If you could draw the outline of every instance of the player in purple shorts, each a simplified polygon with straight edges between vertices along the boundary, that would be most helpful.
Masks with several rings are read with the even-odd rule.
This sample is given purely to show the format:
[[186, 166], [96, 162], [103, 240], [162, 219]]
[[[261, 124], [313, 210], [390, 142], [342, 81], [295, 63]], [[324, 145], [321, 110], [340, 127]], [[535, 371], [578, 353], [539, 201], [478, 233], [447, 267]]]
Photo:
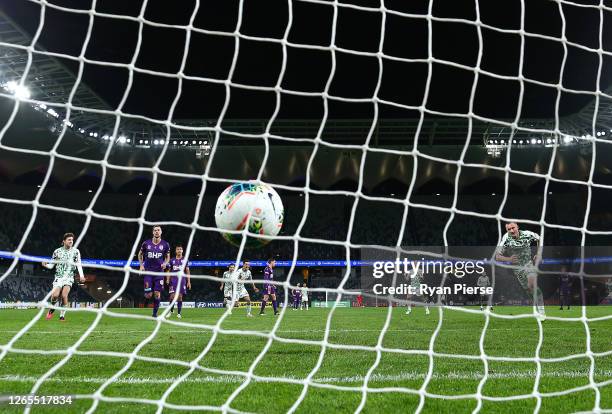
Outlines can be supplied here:
[[298, 283], [296, 288], [294, 289], [293, 290], [293, 304], [294, 310], [298, 310], [299, 306], [300, 308], [301, 298], [301, 293], [300, 284]]
[[564, 303], [566, 305], [568, 310], [570, 309], [572, 280], [570, 275], [567, 272], [567, 268], [564, 266], [562, 269], [562, 273], [559, 279], [559, 292], [560, 310], [563, 310]]
[[[175, 247], [175, 258], [171, 259], [169, 269], [172, 272], [180, 272], [184, 264], [185, 268], [184, 271], [185, 275], [181, 278], [180, 287], [179, 284], [179, 276], [166, 276], [166, 282], [169, 286], [170, 302], [174, 301], [176, 295], [177, 297], [177, 318], [180, 319], [182, 318], [181, 314], [183, 301], [183, 297], [186, 293], [187, 289], [191, 290], [190, 275], [190, 270], [186, 263], [184, 263], [183, 252], [183, 248], [180, 244]], [[166, 318], [170, 318], [174, 310], [174, 303], [166, 317]]]
[[259, 315], [265, 315], [265, 307], [267, 302], [271, 297], [274, 311], [274, 315], [278, 315], [279, 313], [277, 309], [276, 289], [274, 285], [268, 282], [273, 280], [273, 270], [275, 266], [276, 262], [273, 258], [267, 260], [267, 265], [264, 270], [264, 294]]
[[[152, 230], [152, 239], [147, 240], [142, 243], [138, 256], [141, 272], [153, 272], [162, 273], [169, 263], [170, 259], [170, 247], [168, 243], [161, 239], [162, 227], [155, 225]], [[157, 318], [157, 313], [159, 308], [161, 292], [164, 285], [164, 275], [156, 275], [144, 274], [144, 294], [146, 303], [153, 295], [154, 299], [154, 306], [152, 316]]]

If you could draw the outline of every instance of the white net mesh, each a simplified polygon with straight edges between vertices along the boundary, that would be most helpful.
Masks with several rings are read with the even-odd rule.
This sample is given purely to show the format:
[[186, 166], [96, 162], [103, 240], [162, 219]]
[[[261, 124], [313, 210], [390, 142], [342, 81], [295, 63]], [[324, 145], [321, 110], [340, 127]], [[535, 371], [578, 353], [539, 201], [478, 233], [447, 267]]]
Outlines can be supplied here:
[[[612, 55], [604, 43], [605, 22], [612, 10], [605, 3], [583, 4], [566, 1], [549, 2], [558, 10], [560, 37], [527, 31], [528, 1], [516, 2], [520, 27], [508, 28], [484, 21], [480, 12], [483, 2], [476, 1], [468, 6], [471, 17], [442, 17], [435, 12], [436, 2], [430, 0], [422, 13], [404, 12], [394, 1], [368, 6], [334, 1], [300, 0], [283, 2], [286, 15], [280, 37], [251, 35], [243, 26], [246, 1], [238, 1], [234, 31], [212, 30], [197, 27], [194, 23], [207, 4], [196, 0], [185, 24], [160, 23], [147, 17], [149, 2], [144, 0], [137, 15], [108, 13], [94, 0], [89, 7], [66, 6], [63, 2], [31, 1], [39, 10], [39, 21], [29, 43], [0, 38], [0, 48], [26, 59], [16, 71], [0, 96], [13, 102], [10, 114], [0, 131], [0, 148], [8, 154], [15, 153], [48, 157], [49, 163], [43, 180], [32, 199], [0, 198], [1, 202], [33, 208], [10, 265], [0, 279], [7, 279], [20, 260], [31, 258], [23, 250], [41, 210], [83, 215], [85, 223], [75, 243], [78, 247], [87, 236], [91, 220], [99, 219], [137, 223], [138, 229], [129, 257], [134, 257], [151, 224], [186, 228], [185, 255], [189, 259], [197, 232], [219, 232], [216, 228], [198, 223], [207, 186], [213, 183], [227, 184], [241, 181], [216, 177], [211, 172], [224, 133], [246, 139], [263, 139], [263, 160], [252, 176], [255, 181], [264, 182], [273, 142], [312, 144], [303, 187], [273, 184], [278, 189], [304, 194], [304, 211], [295, 233], [275, 238], [293, 243], [293, 261], [286, 280], [276, 283], [285, 290], [296, 287], [289, 282], [305, 242], [345, 248], [347, 265], [336, 288], [315, 288], [311, 291], [334, 294], [336, 299], [325, 318], [323, 337], [319, 340], [288, 338], [278, 333], [288, 309], [286, 305], [269, 332], [225, 328], [229, 313], [225, 312], [213, 325], [158, 319], [149, 335], [134, 345], [131, 352], [82, 350], [81, 346], [91, 338], [105, 316], [135, 320], [151, 320], [148, 316], [115, 312], [108, 307], [123, 295], [130, 279], [139, 274], [127, 264], [123, 265], [123, 283], [101, 309], [76, 309], [96, 314], [94, 320], [71, 347], [50, 352], [62, 357], [49, 370], [34, 377], [30, 393], [35, 395], [75, 356], [118, 357], [124, 362], [114, 375], [100, 379], [95, 392], [75, 397], [92, 401], [86, 412], [101, 410], [100, 403], [135, 403], [156, 406], [159, 413], [164, 409], [240, 412], [232, 406], [253, 382], [283, 383], [300, 387], [296, 398], [288, 406], [289, 413], [297, 411], [313, 388], [359, 393], [359, 402], [353, 411], [361, 412], [374, 393], [408, 394], [419, 397], [416, 412], [422, 412], [428, 399], [476, 401], [474, 412], [482, 411], [484, 403], [535, 399], [534, 413], [540, 410], [543, 399], [591, 390], [594, 395], [591, 411], [605, 412], [600, 391], [612, 384], [612, 380], [596, 380], [596, 359], [612, 355], [612, 349], [593, 352], [590, 323], [609, 321], [612, 315], [589, 317], [583, 305], [580, 317], [548, 317], [551, 321], [583, 323], [586, 341], [584, 350], [566, 356], [545, 358], [539, 354], [545, 337], [542, 322], [538, 319], [538, 341], [531, 357], [496, 356], [487, 354], [485, 345], [489, 327], [493, 319], [508, 320], [531, 318], [535, 315], [507, 315], [485, 311], [479, 338], [479, 355], [437, 352], [436, 340], [444, 329], [445, 316], [451, 313], [482, 314], [470, 308], [439, 306], [432, 312], [438, 320], [425, 349], [406, 349], [384, 345], [396, 310], [388, 306], [375, 346], [338, 343], [330, 339], [337, 307], [345, 294], [353, 296], [355, 291], [345, 287], [351, 275], [351, 250], [362, 246], [351, 241], [359, 202], [367, 201], [393, 203], [403, 209], [395, 247], [403, 246], [410, 208], [422, 208], [449, 214], [441, 235], [445, 246], [450, 245], [448, 232], [457, 215], [495, 220], [498, 224], [512, 218], [539, 228], [544, 245], [551, 230], [580, 232], [580, 246], [586, 245], [588, 236], [610, 236], [612, 232], [593, 230], [588, 227], [593, 189], [610, 190], [612, 186], [593, 182], [598, 164], [597, 151], [610, 143], [599, 130], [609, 121], [609, 93], [602, 90], [603, 62]], [[101, 180], [85, 209], [75, 209], [41, 202], [58, 160], [81, 162], [101, 169]], [[137, 218], [117, 217], [94, 211], [110, 170], [150, 172], [152, 181]], [[190, 221], [151, 222], [145, 218], [159, 180], [168, 177], [197, 180], [202, 186]], [[413, 172], [405, 198], [369, 195], [365, 190], [367, 157], [384, 154], [413, 159]], [[104, 391], [123, 376], [137, 361], [185, 368], [180, 377], [158, 381], [167, 386], [159, 399], [108, 396]], [[303, 235], [313, 196], [348, 196], [351, 203], [346, 239], [340, 241]], [[65, 121], [51, 150], [28, 149], [6, 144], [5, 137], [21, 112], [35, 108]], [[503, 199], [495, 213], [474, 212], [459, 208], [460, 175], [473, 167], [504, 175]], [[318, 154], [329, 149], [359, 153], [357, 189], [353, 190], [319, 190], [312, 185], [310, 172]], [[111, 161], [114, 149], [126, 143], [122, 133], [124, 122], [132, 120], [147, 122], [163, 134], [156, 136], [161, 150], [152, 167], [127, 166]], [[187, 89], [186, 82], [201, 82], [222, 87], [225, 95], [215, 124], [191, 126], [176, 122], [175, 111]], [[130, 23], [137, 26], [137, 41], [128, 63], [98, 60], [86, 54], [97, 24], [109, 19], [117, 24]], [[234, 376], [237, 386], [222, 405], [197, 405], [168, 403], [170, 395], [197, 372]], [[274, 105], [261, 133], [231, 131], [224, 126], [236, 90], [274, 93]], [[101, 159], [83, 158], [60, 151], [62, 141], [83, 114], [114, 119]], [[194, 35], [218, 36], [232, 41], [230, 63], [225, 78], [191, 75], [185, 71]], [[146, 356], [140, 352], [157, 337], [165, 323], [175, 328], [211, 332], [211, 337], [192, 361]], [[76, 67], [76, 78], [65, 102], [54, 101], [50, 95], [25, 94], [35, 62], [43, 58], [63, 59]], [[338, 143], [325, 138], [331, 103], [370, 104], [373, 111], [363, 144]], [[304, 378], [260, 375], [259, 366], [273, 346], [277, 343], [319, 347], [317, 360]], [[321, 98], [323, 113], [314, 138], [299, 138], [274, 132], [275, 125], [283, 110], [283, 100], [288, 97]], [[203, 362], [220, 336], [228, 334], [265, 339], [265, 344], [245, 371], [208, 368]], [[82, 91], [86, 64], [127, 70], [127, 80], [115, 108], [105, 109], [77, 98]], [[137, 76], [149, 75], [174, 81], [176, 86], [167, 112], [162, 119], [125, 109]], [[138, 60], [149, 29], [179, 30], [185, 36], [177, 70], [170, 72], [147, 69]], [[331, 66], [321, 91], [290, 89], [285, 78], [291, 50], [328, 52]], [[442, 358], [480, 361], [483, 368], [475, 393], [451, 394], [434, 392], [429, 386], [436, 375], [436, 360]], [[454, 169], [453, 196], [450, 206], [424, 204], [413, 200], [420, 162], [439, 162]], [[471, 75], [466, 111], [446, 111], [430, 106], [433, 78], [438, 67], [458, 69]], [[274, 82], [265, 86], [234, 78], [238, 62], [252, 44], [279, 45], [282, 57]], [[429, 152], [420, 141], [428, 116], [452, 117], [465, 122], [458, 159], [447, 159]], [[547, 195], [555, 183], [575, 184], [586, 188], [587, 200], [583, 219], [578, 226], [547, 222]], [[164, 159], [172, 156], [172, 138], [212, 134], [211, 151], [203, 174], [168, 171], [163, 168]], [[427, 356], [427, 369], [420, 387], [391, 386], [371, 387], [371, 381], [380, 377], [378, 369], [385, 355]], [[76, 53], [63, 53], [43, 50], [38, 43], [44, 31], [52, 30], [62, 37], [62, 27], [47, 28], [46, 18], [50, 13], [76, 14], [87, 20], [86, 34]], [[322, 381], [319, 374], [330, 350], [370, 352], [375, 358], [356, 386]], [[544, 180], [542, 212], [538, 220], [504, 214], [512, 174]], [[474, 107], [483, 78], [517, 82], [518, 90], [514, 115], [505, 120], [480, 114]], [[488, 366], [493, 362], [529, 362], [535, 364], [533, 390], [493, 397], [483, 391], [494, 376]], [[426, 73], [421, 101], [413, 102], [383, 96], [384, 72], [391, 63], [424, 65]], [[450, 24], [473, 28], [476, 54], [470, 66], [434, 54], [436, 26]], [[384, 147], [376, 142], [382, 107], [418, 113], [411, 147]], [[525, 42], [533, 39], [549, 42], [562, 49], [558, 78], [553, 81], [542, 81], [524, 74]], [[363, 81], [373, 85], [370, 96], [356, 97], [337, 88], [338, 54], [372, 59], [376, 63], [371, 78]], [[307, 5], [329, 9], [329, 45], [291, 41], [296, 9]], [[580, 358], [588, 358], [588, 383], [552, 392], [541, 392], [542, 364], [569, 361]], [[517, 74], [508, 75], [482, 67], [486, 48], [483, 30], [519, 39]], [[347, 12], [358, 12], [378, 20], [376, 50], [365, 50], [338, 45], [336, 37]], [[390, 24], [426, 26], [426, 55], [419, 58], [396, 57], [385, 45]], [[595, 87], [585, 91], [565, 86], [563, 81], [570, 48], [596, 57]], [[554, 91], [554, 118], [533, 125], [522, 120], [525, 87], [544, 87]], [[566, 144], [593, 152], [585, 180], [559, 178], [554, 174], [558, 152]], [[514, 169], [511, 156], [521, 157], [514, 149], [535, 138], [549, 141], [551, 151], [546, 170], [534, 172]], [[596, 15], [598, 41], [593, 45], [571, 40], [566, 34], [567, 9], [587, 9]], [[40, 310], [1, 347], [0, 362], [11, 354], [50, 354], [48, 350], [27, 349], [16, 346], [45, 314], [48, 297], [39, 304]], [[468, 161], [473, 136], [482, 123], [496, 126], [486, 134], [488, 149], [503, 156], [501, 164]], [[562, 94], [587, 95], [592, 105], [575, 117], [561, 117]], [[85, 268], [117, 272], [117, 266], [86, 263]], [[221, 281], [204, 271], [193, 274], [192, 279]], [[245, 257], [246, 236], [238, 250], [237, 261]], [[589, 123], [579, 123], [586, 116]]]

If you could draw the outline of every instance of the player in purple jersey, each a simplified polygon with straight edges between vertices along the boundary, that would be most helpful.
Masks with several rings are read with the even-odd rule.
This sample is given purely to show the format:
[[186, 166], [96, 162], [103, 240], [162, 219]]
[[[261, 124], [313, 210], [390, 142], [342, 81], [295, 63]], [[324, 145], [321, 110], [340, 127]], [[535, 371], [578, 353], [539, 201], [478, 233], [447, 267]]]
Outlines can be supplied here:
[[559, 292], [560, 310], [563, 310], [564, 303], [566, 305], [568, 310], [570, 309], [571, 293], [572, 280], [570, 275], [567, 273], [567, 269], [565, 266], [562, 268], [562, 272], [559, 281]]
[[[138, 258], [141, 272], [151, 272], [162, 273], [168, 265], [170, 260], [170, 247], [168, 243], [161, 239], [162, 227], [155, 225], [152, 230], [152, 239], [147, 240], [142, 243], [141, 248], [138, 254]], [[154, 306], [152, 316], [157, 317], [160, 301], [161, 292], [164, 285], [164, 275], [158, 275], [144, 274], [144, 294], [147, 301], [154, 295]]]
[[301, 298], [301, 290], [299, 282], [294, 290], [293, 288], [293, 304], [294, 310], [298, 310], [299, 306], [300, 308]]
[[273, 280], [273, 270], [277, 262], [273, 259], [268, 259], [267, 264], [264, 270], [264, 294], [261, 306], [260, 315], [265, 315], [265, 307], [267, 302], [271, 297], [274, 311], [274, 315], [278, 315], [279, 313], [277, 309], [276, 289], [274, 284], [268, 283]]
[[[180, 272], [184, 265], [184, 271], [185, 275], [181, 278], [180, 286], [179, 284], [179, 276], [166, 276], [166, 282], [169, 287], [170, 300], [172, 303], [177, 296], [177, 318], [182, 319], [181, 313], [182, 309], [183, 297], [186, 293], [187, 289], [191, 290], [190, 275], [190, 270], [186, 263], [184, 263], [183, 252], [183, 248], [180, 244], [175, 247], [175, 258], [171, 259], [169, 269], [172, 272]], [[167, 319], [173, 314], [174, 308], [174, 303], [166, 317]]]

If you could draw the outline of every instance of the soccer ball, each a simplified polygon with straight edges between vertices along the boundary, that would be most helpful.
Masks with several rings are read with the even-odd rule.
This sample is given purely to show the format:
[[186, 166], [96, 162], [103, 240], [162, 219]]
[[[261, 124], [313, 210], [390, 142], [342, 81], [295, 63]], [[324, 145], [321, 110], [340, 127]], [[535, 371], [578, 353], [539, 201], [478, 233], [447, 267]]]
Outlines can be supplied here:
[[[224, 230], [243, 230], [246, 225], [249, 233], [276, 236], [282, 227], [284, 215], [284, 207], [278, 194], [271, 186], [264, 184], [238, 183], [230, 186], [219, 196], [215, 209], [215, 220], [217, 228]], [[266, 245], [270, 240], [252, 237], [247, 239], [246, 247], [256, 247]], [[239, 246], [242, 238], [242, 234], [223, 233], [224, 238], [233, 244]]]

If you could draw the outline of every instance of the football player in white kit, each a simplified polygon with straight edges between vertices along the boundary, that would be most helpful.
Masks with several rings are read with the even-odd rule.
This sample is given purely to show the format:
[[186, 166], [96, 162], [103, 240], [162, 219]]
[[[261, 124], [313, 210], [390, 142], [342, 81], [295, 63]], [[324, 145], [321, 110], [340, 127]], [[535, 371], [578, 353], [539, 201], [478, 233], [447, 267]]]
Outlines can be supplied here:
[[301, 290], [302, 297], [300, 305], [300, 310], [304, 309], [304, 307], [307, 311], [309, 308], [308, 299], [309, 301], [308, 294], [308, 288], [306, 287], [306, 283], [303, 283], [303, 287], [302, 285]]
[[259, 289], [255, 285], [252, 280], [252, 274], [250, 270], [250, 262], [244, 259], [242, 268], [238, 269], [235, 276], [236, 282], [234, 294], [234, 300], [237, 301], [244, 299], [247, 303], [247, 317], [252, 317], [251, 308], [251, 299], [248, 292], [245, 287], [245, 284], [249, 281], [255, 293], [259, 292]]
[[430, 314], [428, 303], [428, 299], [425, 295], [421, 288], [421, 284], [424, 283], [424, 277], [423, 270], [419, 267], [413, 276], [412, 275], [410, 286], [414, 294], [408, 293], [407, 298], [408, 303], [406, 313], [408, 315], [412, 312], [412, 308], [413, 304], [411, 302], [415, 296], [423, 301], [426, 315]]
[[221, 284], [220, 288], [224, 293], [224, 306], [228, 308], [230, 315], [231, 313], [231, 309], [233, 306], [234, 299], [235, 297], [234, 292], [235, 284], [235, 264], [230, 264], [228, 269], [223, 275], [223, 281]]
[[[48, 269], [52, 269], [56, 267], [55, 277], [51, 294], [51, 303], [55, 306], [61, 294], [61, 299], [63, 307], [68, 307], [68, 295], [73, 284], [75, 271], [78, 273], [81, 284], [85, 281], [81, 263], [81, 256], [79, 250], [73, 247], [74, 237], [74, 233], [65, 233], [62, 242], [63, 246], [53, 251], [51, 263], [46, 262], [42, 262], [42, 266]], [[55, 310], [51, 308], [46, 315], [47, 320], [51, 319]], [[60, 321], [65, 321], [65, 310], [60, 311]]]

